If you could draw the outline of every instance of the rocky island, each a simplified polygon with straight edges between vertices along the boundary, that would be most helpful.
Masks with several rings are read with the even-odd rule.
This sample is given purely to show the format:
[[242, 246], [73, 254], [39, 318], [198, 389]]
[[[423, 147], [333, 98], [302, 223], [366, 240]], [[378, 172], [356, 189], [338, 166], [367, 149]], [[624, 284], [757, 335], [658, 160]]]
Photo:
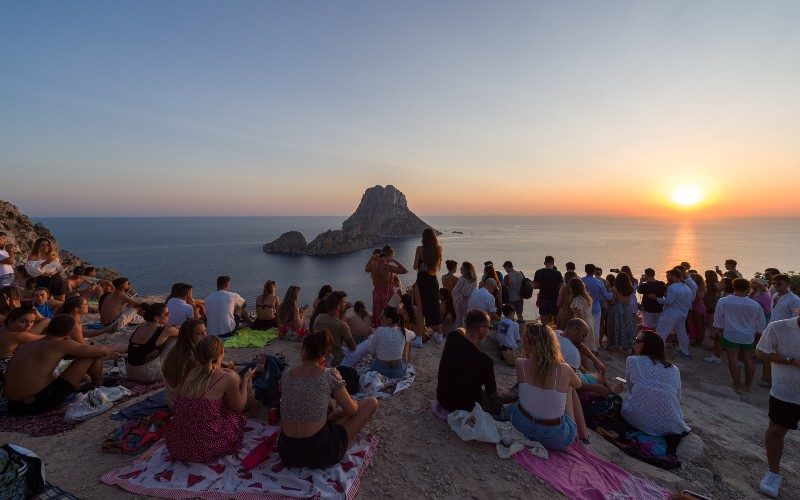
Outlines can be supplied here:
[[299, 231], [285, 232], [277, 239], [263, 246], [264, 252], [316, 256], [340, 254], [369, 248], [388, 240], [420, 237], [423, 230], [431, 226], [424, 222], [409, 209], [405, 195], [392, 185], [369, 187], [363, 195], [356, 210], [342, 225], [342, 230], [329, 230], [319, 235], [309, 243]]

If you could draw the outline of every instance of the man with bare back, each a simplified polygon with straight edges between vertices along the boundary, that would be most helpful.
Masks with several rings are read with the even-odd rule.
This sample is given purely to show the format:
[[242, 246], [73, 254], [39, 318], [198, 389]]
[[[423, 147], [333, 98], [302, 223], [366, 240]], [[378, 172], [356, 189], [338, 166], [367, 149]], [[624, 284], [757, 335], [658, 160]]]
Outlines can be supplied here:
[[131, 286], [128, 279], [123, 277], [113, 280], [114, 291], [105, 296], [102, 300], [100, 308], [100, 321], [105, 326], [109, 326], [116, 323], [117, 328], [123, 327], [130, 323], [140, 323], [144, 321], [138, 314], [138, 308], [141, 304], [141, 301], [130, 295]]
[[394, 279], [395, 275], [407, 273], [407, 269], [394, 258], [394, 249], [389, 245], [385, 245], [381, 251], [375, 251], [365, 267], [365, 272], [369, 273], [373, 282], [373, 328], [380, 326], [380, 317], [381, 313], [394, 293]]
[[[104, 346], [83, 345], [70, 339], [70, 334], [77, 326], [75, 319], [68, 315], [56, 315], [51, 321], [43, 338], [23, 345], [18, 348], [9, 362], [5, 375], [5, 389], [8, 400], [8, 412], [17, 415], [31, 415], [40, 414], [51, 410], [62, 404], [70, 394], [78, 389], [87, 373], [98, 369], [102, 373], [101, 360], [109, 353]], [[53, 378], [53, 372], [62, 360], [68, 357], [72, 359], [70, 365], [57, 377]]]

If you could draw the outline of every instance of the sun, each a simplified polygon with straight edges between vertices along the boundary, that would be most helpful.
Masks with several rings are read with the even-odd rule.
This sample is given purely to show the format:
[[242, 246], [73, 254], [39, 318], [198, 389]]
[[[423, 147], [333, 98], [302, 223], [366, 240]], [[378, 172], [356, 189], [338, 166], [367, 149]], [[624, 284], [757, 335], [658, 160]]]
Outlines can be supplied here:
[[690, 185], [683, 185], [675, 188], [670, 195], [671, 200], [677, 205], [684, 208], [690, 208], [696, 206], [704, 199], [705, 195], [703, 191], [698, 186]]

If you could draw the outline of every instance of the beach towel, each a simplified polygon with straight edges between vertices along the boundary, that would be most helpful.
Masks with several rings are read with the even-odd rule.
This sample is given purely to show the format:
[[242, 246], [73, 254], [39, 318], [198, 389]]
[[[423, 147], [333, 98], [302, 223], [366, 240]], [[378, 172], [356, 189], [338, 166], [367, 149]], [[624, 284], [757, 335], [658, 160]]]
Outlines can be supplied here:
[[513, 459], [528, 471], [540, 478], [567, 497], [573, 500], [628, 499], [635, 500], [645, 500], [669, 498], [671, 492], [647, 479], [633, 475], [613, 464], [593, 454], [580, 443], [576, 443], [562, 451], [550, 451], [548, 460], [537, 457], [525, 450], [514, 455]]
[[158, 411], [168, 411], [169, 409], [165, 397], [165, 392], [162, 390], [142, 400], [132, 404], [115, 412], [110, 415], [110, 419], [121, 421], [147, 417]]
[[164, 437], [169, 425], [171, 415], [170, 411], [159, 410], [148, 416], [132, 420], [128, 420], [108, 435], [101, 445], [101, 451], [109, 453], [137, 454], [144, 451]]
[[261, 348], [265, 346], [270, 342], [278, 337], [278, 331], [274, 328], [266, 330], [254, 330], [250, 328], [242, 328], [229, 337], [224, 342], [225, 348]]
[[415, 379], [415, 368], [409, 363], [407, 373], [401, 378], [388, 378], [375, 371], [371, 371], [372, 356], [368, 354], [354, 367], [359, 374], [360, 391], [353, 395], [354, 399], [358, 400], [368, 397], [375, 397], [379, 399], [383, 399], [394, 395], [409, 388], [413, 383]]
[[123, 386], [117, 386], [113, 387], [99, 387], [85, 393], [80, 393], [76, 395], [74, 400], [68, 404], [64, 416], [65, 420], [84, 420], [105, 412], [109, 410], [115, 403], [131, 395], [131, 391]]
[[[68, 404], [74, 401], [74, 396], [70, 396], [64, 404], [53, 410], [36, 416], [14, 416], [7, 413], [7, 400], [0, 401], [0, 427], [3, 431], [27, 434], [34, 436], [47, 436], [66, 432], [80, 425], [84, 420], [64, 420]], [[130, 390], [131, 394], [116, 402], [118, 404], [135, 397], [141, 396], [150, 392], [163, 388], [163, 382], [159, 381], [151, 384], [139, 384], [124, 379], [121, 385]]]
[[100, 478], [104, 483], [116, 485], [135, 494], [167, 498], [241, 499], [258, 498], [274, 499], [285, 498], [321, 498], [354, 499], [358, 491], [362, 475], [374, 455], [377, 445], [377, 437], [361, 433], [338, 465], [322, 470], [287, 468], [283, 466], [276, 452], [271, 453], [266, 460], [249, 470], [242, 467], [242, 460], [263, 441], [278, 432], [279, 428], [249, 419], [245, 428], [244, 445], [238, 456], [228, 455], [208, 464], [197, 464], [169, 461], [167, 448], [163, 441], [152, 447], [129, 466], [114, 469]]

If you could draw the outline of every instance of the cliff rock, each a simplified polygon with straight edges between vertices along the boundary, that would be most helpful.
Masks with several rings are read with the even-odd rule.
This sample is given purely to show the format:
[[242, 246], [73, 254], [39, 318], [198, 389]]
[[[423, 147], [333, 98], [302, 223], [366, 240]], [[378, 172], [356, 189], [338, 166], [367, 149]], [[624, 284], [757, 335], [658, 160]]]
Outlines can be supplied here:
[[317, 256], [339, 254], [368, 248], [389, 239], [412, 238], [419, 238], [422, 231], [430, 226], [409, 210], [405, 195], [392, 185], [369, 187], [363, 195], [356, 210], [342, 225], [342, 230], [329, 230], [319, 235], [307, 245], [302, 234], [296, 231], [287, 232], [272, 242], [264, 245], [263, 250], [269, 252], [312, 255]]

